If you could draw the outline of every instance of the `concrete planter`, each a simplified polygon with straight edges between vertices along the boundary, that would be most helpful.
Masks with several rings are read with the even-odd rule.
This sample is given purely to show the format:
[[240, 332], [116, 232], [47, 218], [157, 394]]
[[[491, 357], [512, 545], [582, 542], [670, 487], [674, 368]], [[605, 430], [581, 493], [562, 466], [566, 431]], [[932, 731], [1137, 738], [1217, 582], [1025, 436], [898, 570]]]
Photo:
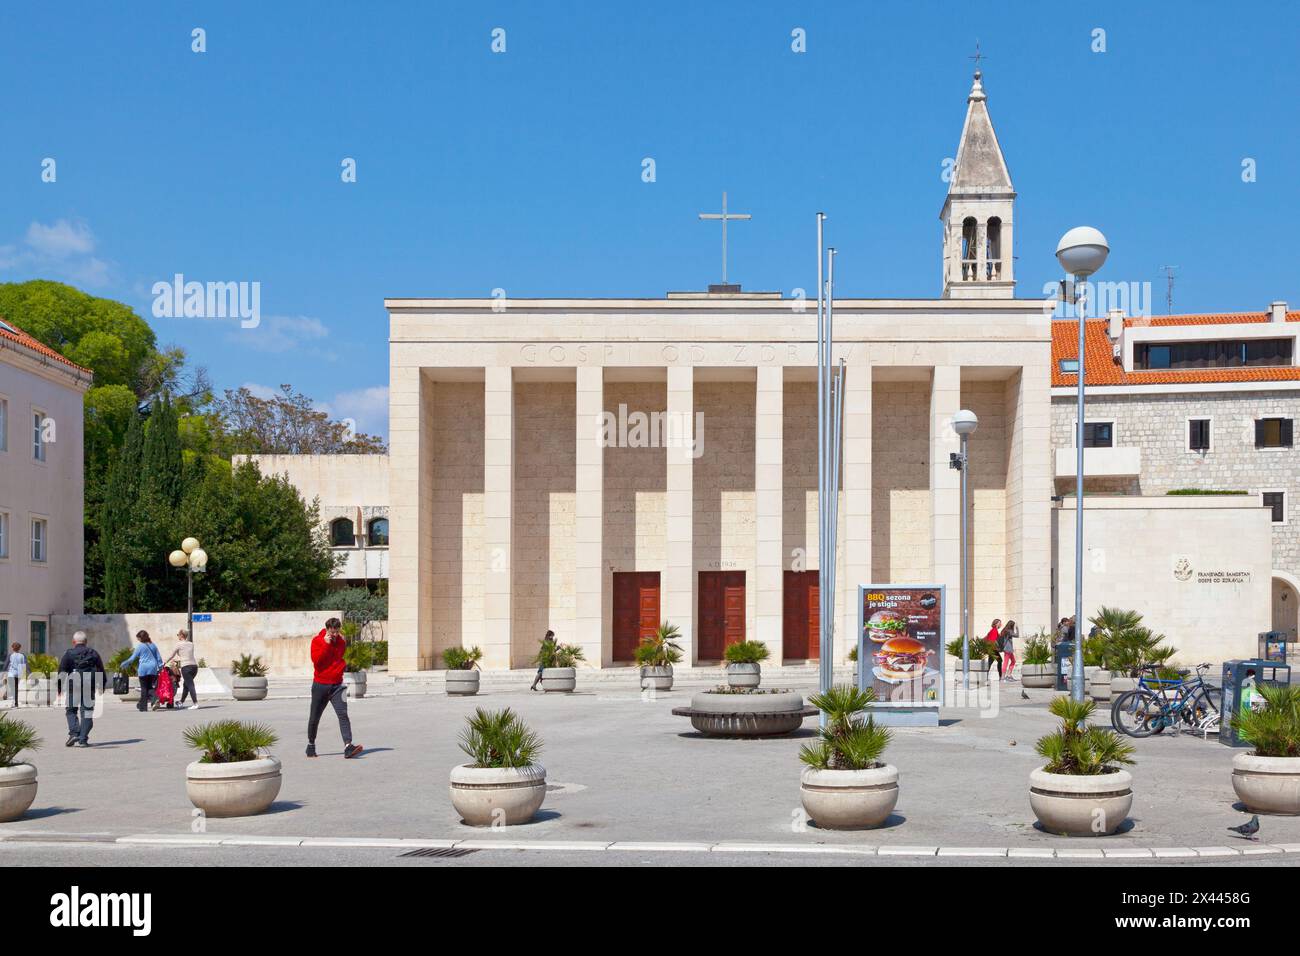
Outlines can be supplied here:
[[1021, 666], [1021, 682], [1024, 687], [1031, 688], [1051, 688], [1055, 686], [1055, 667], [1051, 664], [1032, 665], [1026, 664]]
[[885, 822], [896, 805], [899, 791], [897, 769], [889, 764], [865, 770], [820, 770], [806, 767], [801, 776], [800, 795], [804, 810], [818, 827], [832, 829], [860, 829], [876, 827]]
[[646, 666], [641, 668], [640, 675], [640, 685], [642, 690], [668, 691], [672, 689], [673, 683], [673, 670], [670, 664], [666, 666]]
[[347, 689], [346, 693], [349, 698], [362, 698], [365, 696], [367, 687], [367, 674], [363, 671], [356, 672], [345, 672], [343, 676], [343, 682]]
[[1113, 692], [1113, 677], [1110, 671], [1097, 669], [1088, 679], [1088, 695], [1096, 702], [1107, 702], [1111, 699]]
[[726, 667], [727, 684], [733, 688], [755, 688], [759, 686], [761, 681], [761, 665], [757, 663], [728, 663]]
[[543, 668], [541, 685], [544, 692], [560, 692], [569, 693], [574, 691], [576, 687], [576, 668], [572, 667]]
[[6, 822], [18, 819], [24, 814], [33, 802], [38, 788], [36, 767], [28, 763], [19, 763], [9, 767], [0, 767], [0, 822]]
[[266, 699], [268, 692], [268, 679], [264, 677], [232, 677], [232, 695], [235, 700], [246, 701]]
[[470, 696], [478, 694], [480, 683], [480, 672], [476, 669], [450, 669], [445, 672], [445, 683], [446, 693], [450, 696]]
[[129, 679], [129, 686], [128, 693], [120, 696], [116, 695], [118, 700], [127, 703], [138, 704], [141, 693], [141, 688], [138, 677], [132, 675]]
[[794, 692], [735, 694], [704, 692], [693, 695], [690, 708], [673, 712], [690, 716], [692, 725], [697, 731], [710, 736], [741, 737], [781, 735], [791, 733], [800, 727], [805, 717], [816, 712], [805, 706], [802, 696]]
[[210, 817], [233, 817], [253, 815], [265, 811], [275, 799], [281, 788], [281, 764], [277, 757], [269, 756], [260, 759], [227, 763], [211, 763], [191, 762], [186, 769], [186, 784], [187, 794], [192, 803]]
[[1232, 784], [1237, 797], [1252, 812], [1273, 814], [1300, 815], [1300, 757], [1264, 757], [1249, 753], [1239, 753], [1233, 757]]
[[[972, 688], [986, 686], [989, 681], [989, 661], [985, 659], [979, 659], [971, 658], [970, 663], [969, 681]], [[957, 687], [961, 687], [963, 680], [962, 661], [961, 657], [951, 658], [950, 672], [954, 675], [952, 679]]]
[[474, 826], [515, 825], [529, 822], [541, 807], [546, 793], [546, 771], [540, 764], [521, 768], [478, 768], [467, 764], [453, 768], [450, 775], [450, 795], [453, 806], [465, 823]]
[[1030, 773], [1030, 804], [1039, 822], [1046, 831], [1060, 835], [1077, 836], [1099, 836], [1114, 833], [1127, 818], [1133, 802], [1131, 774], [1124, 770], [1095, 775], [1070, 775], [1049, 773], [1040, 767]]
[[1136, 689], [1137, 685], [1137, 679], [1131, 677], [1112, 674], [1110, 685], [1111, 699], [1116, 698], [1122, 694]]
[[57, 683], [42, 675], [38, 676], [29, 676], [20, 686], [19, 691], [22, 696], [22, 702], [24, 706], [33, 707], [42, 707], [51, 706], [57, 696]]

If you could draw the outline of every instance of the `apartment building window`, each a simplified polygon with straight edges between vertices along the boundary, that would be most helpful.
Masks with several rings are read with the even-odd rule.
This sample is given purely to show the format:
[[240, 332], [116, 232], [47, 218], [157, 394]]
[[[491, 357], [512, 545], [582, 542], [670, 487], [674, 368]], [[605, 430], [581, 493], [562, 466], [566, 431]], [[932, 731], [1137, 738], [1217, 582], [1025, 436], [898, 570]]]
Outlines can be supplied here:
[[29, 626], [29, 645], [28, 650], [29, 654], [45, 654], [47, 649], [47, 621], [33, 620]]
[[0, 452], [7, 451], [8, 415], [8, 400], [0, 396]]
[[1274, 524], [1286, 524], [1285, 492], [1279, 491], [1263, 491], [1262, 496], [1262, 506], [1271, 510], [1271, 519]]
[[1085, 448], [1109, 448], [1114, 447], [1114, 422], [1085, 422], [1083, 442]]
[[8, 513], [0, 512], [0, 559], [8, 558], [9, 554], [9, 517]]
[[33, 518], [31, 524], [31, 561], [43, 563], [47, 561], [47, 548], [48, 526], [46, 519]]
[[39, 411], [34, 411], [32, 435], [34, 460], [42, 462], [46, 461], [46, 447], [43, 437], [43, 428], [46, 415]]
[[1211, 419], [1190, 419], [1188, 423], [1188, 449], [1192, 451], [1209, 451], [1211, 447]]
[[8, 650], [10, 645], [9, 636], [9, 620], [5, 619], [0, 619], [0, 646]]
[[1160, 343], [1136, 343], [1134, 351], [1134, 368], [1145, 370], [1175, 370], [1212, 368], [1289, 366], [1293, 364], [1294, 338]]
[[1293, 447], [1293, 419], [1274, 416], [1255, 420], [1255, 448], [1288, 448]]

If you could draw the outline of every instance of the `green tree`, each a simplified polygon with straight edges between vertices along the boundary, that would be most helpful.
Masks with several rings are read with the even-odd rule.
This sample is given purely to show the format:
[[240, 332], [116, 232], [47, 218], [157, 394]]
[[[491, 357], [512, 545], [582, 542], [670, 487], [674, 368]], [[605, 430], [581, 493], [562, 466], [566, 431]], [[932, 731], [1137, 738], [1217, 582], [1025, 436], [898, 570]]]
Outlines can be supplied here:
[[99, 601], [104, 612], [119, 613], [131, 610], [141, 610], [131, 553], [127, 550], [135, 508], [138, 500], [144, 440], [143, 421], [138, 413], [132, 413], [122, 447], [118, 453], [109, 473], [104, 501], [100, 509], [96, 549], [103, 566], [103, 591]]

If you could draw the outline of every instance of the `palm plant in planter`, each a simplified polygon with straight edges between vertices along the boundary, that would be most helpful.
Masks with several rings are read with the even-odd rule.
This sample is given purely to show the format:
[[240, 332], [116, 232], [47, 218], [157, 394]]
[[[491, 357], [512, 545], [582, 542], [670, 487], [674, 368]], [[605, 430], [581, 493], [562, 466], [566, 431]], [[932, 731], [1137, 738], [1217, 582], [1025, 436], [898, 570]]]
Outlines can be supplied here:
[[41, 741], [33, 726], [25, 721], [0, 714], [0, 823], [17, 819], [23, 815], [33, 802], [37, 791], [37, 771], [34, 764], [17, 759], [25, 751], [34, 751], [40, 747]]
[[1043, 829], [1053, 833], [1082, 836], [1111, 834], [1124, 822], [1132, 805], [1131, 775], [1118, 765], [1134, 763], [1133, 748], [1112, 730], [1093, 726], [1088, 721], [1096, 705], [1092, 700], [1077, 702], [1066, 696], [1058, 696], [1051, 703], [1050, 712], [1061, 720], [1061, 727], [1038, 740], [1035, 751], [1047, 761], [1044, 766], [1032, 772], [1030, 778], [1030, 803]]
[[547, 640], [542, 643], [536, 663], [542, 670], [542, 689], [546, 692], [572, 692], [576, 686], [576, 662], [585, 661], [585, 654], [580, 646], [569, 644], [560, 644]]
[[1232, 783], [1237, 797], [1252, 812], [1272, 813], [1293, 815], [1300, 814], [1300, 686], [1260, 684], [1256, 688], [1264, 701], [1261, 709], [1248, 708], [1230, 718], [1237, 734], [1253, 746], [1254, 752], [1234, 755]]
[[[348, 637], [348, 643], [344, 650], [344, 682], [348, 687], [348, 696], [364, 697], [367, 689], [367, 671], [374, 663], [374, 649], [372, 644], [368, 642], [354, 641]], [[348, 623], [344, 623], [343, 628], [346, 637]]]
[[878, 760], [891, 740], [891, 731], [875, 724], [872, 716], [862, 716], [876, 696], [872, 691], [846, 685], [834, 685], [824, 693], [811, 696], [808, 702], [827, 716], [826, 726], [820, 729], [818, 740], [801, 748], [799, 756], [806, 767], [801, 776], [800, 795], [805, 812], [820, 827], [840, 829], [872, 828], [883, 823], [894, 809], [898, 796], [898, 770]]
[[745, 640], [728, 645], [724, 651], [728, 684], [733, 687], [758, 687], [761, 681], [761, 662], [770, 656], [770, 652], [764, 642]]
[[50, 655], [37, 652], [27, 654], [28, 684], [28, 698], [31, 704], [37, 706], [49, 706], [57, 695], [57, 690], [54, 686], [53, 676], [58, 670], [58, 660]]
[[231, 661], [232, 695], [236, 700], [260, 700], [266, 698], [268, 691], [268, 683], [266, 675], [269, 669], [258, 655], [243, 654], [239, 659]]
[[483, 651], [477, 645], [470, 648], [458, 647], [450, 647], [443, 652], [443, 660], [446, 670], [445, 678], [446, 684], [446, 694], [454, 696], [471, 696], [478, 693], [480, 680], [480, 673], [476, 666], [483, 656]]
[[138, 661], [133, 661], [128, 665], [124, 663], [132, 654], [132, 647], [123, 647], [110, 656], [105, 665], [106, 673], [110, 675], [125, 674], [128, 679], [126, 694], [116, 695], [122, 702], [138, 702], [140, 691], [138, 679]]
[[[981, 685], [987, 682], [989, 665], [995, 652], [995, 646], [981, 637], [973, 637], [969, 643], [970, 674], [972, 685]], [[959, 637], [945, 644], [945, 649], [948, 655], [961, 662], [963, 654], [963, 639]], [[961, 667], [959, 662], [954, 668], [954, 674], [961, 675]]]
[[[1111, 690], [1113, 695], [1133, 689], [1143, 668], [1152, 665], [1164, 665], [1175, 656], [1177, 650], [1164, 644], [1165, 635], [1156, 634], [1143, 623], [1143, 616], [1139, 612], [1102, 606], [1090, 622], [1098, 629], [1096, 638], [1099, 642], [1100, 666], [1110, 671], [1113, 676]], [[1085, 640], [1085, 654], [1089, 647], [1089, 641]]]
[[652, 636], [645, 638], [634, 650], [634, 659], [640, 667], [641, 689], [670, 690], [673, 684], [673, 665], [682, 661], [682, 650], [677, 641], [680, 636], [680, 628], [664, 620]]
[[544, 800], [546, 785], [545, 768], [536, 762], [542, 750], [542, 739], [509, 708], [493, 712], [478, 708], [469, 719], [460, 739], [460, 748], [472, 761], [453, 768], [450, 777], [450, 793], [452, 804], [464, 822], [476, 826], [509, 825], [525, 823], [532, 819]]
[[202, 755], [186, 767], [187, 793], [191, 802], [208, 816], [223, 817], [252, 815], [266, 810], [278, 795], [281, 785], [281, 762], [267, 751], [277, 743], [278, 737], [268, 725], [235, 720], [222, 720], [190, 727], [183, 734], [187, 745]]
[[1021, 679], [1023, 687], [1038, 688], [1052, 688], [1055, 683], [1055, 669], [1052, 648], [1048, 636], [1041, 631], [1029, 638], [1026, 642], [1022, 659]]

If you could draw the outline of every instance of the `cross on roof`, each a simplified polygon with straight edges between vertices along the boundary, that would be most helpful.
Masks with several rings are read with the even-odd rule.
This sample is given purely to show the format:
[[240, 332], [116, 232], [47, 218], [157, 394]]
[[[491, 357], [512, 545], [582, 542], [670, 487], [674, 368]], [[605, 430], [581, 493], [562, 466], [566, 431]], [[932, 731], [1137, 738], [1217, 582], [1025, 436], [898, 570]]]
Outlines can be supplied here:
[[979, 40], [977, 38], [975, 47], [976, 51], [974, 55], [967, 57], [975, 61], [975, 68], [978, 72], [980, 61], [987, 58], [981, 53]]
[[753, 217], [749, 214], [730, 214], [727, 210], [727, 194], [724, 190], [722, 198], [722, 212], [718, 214], [699, 214], [700, 220], [720, 220], [722, 224], [722, 285], [727, 285], [727, 225], [728, 221], [736, 220], [740, 221], [749, 220]]

